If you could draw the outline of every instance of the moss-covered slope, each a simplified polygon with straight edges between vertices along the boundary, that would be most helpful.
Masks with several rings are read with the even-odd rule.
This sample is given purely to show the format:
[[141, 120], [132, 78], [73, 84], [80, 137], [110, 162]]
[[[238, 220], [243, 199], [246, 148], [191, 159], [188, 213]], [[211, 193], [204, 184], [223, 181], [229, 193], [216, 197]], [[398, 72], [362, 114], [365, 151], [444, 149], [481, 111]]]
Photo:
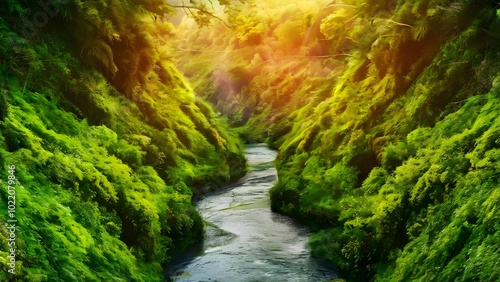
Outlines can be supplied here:
[[[179, 60], [182, 70], [191, 77], [221, 112], [228, 114], [233, 124], [242, 127], [243, 135], [252, 140], [258, 132], [280, 150], [277, 162], [279, 181], [270, 193], [273, 209], [302, 219], [319, 232], [311, 238], [312, 255], [330, 260], [353, 281], [371, 280], [394, 281], [498, 281], [500, 274], [498, 270], [500, 225], [497, 218], [499, 186], [497, 177], [499, 69], [500, 49], [499, 43], [500, 19], [497, 1], [438, 0], [420, 1], [379, 1], [348, 0], [321, 3], [320, 7], [299, 2], [283, 6], [271, 1], [254, 1], [230, 18], [234, 30], [222, 33], [214, 29], [208, 38], [194, 40], [202, 31], [186, 31], [188, 39], [199, 43], [190, 49], [183, 45], [181, 50], [203, 62], [214, 56], [220, 60], [211, 69], [195, 70], [196, 61]], [[214, 84], [204, 84], [207, 77], [214, 77]]]
[[162, 281], [162, 264], [169, 260], [168, 251], [195, 243], [202, 238], [203, 222], [190, 202], [201, 186], [219, 186], [244, 174], [246, 167], [239, 139], [230, 133], [224, 122], [216, 118], [210, 106], [198, 99], [170, 61], [165, 48], [172, 26], [157, 19], [165, 9], [162, 1], [49, 1], [53, 5], [46, 9], [35, 3], [12, 0], [0, 14], [0, 182], [2, 186], [0, 194], [0, 264], [3, 269], [10, 269], [8, 262], [10, 232], [6, 229], [9, 167], [15, 165], [16, 186], [16, 275], [1, 271], [0, 280], [39, 281]]

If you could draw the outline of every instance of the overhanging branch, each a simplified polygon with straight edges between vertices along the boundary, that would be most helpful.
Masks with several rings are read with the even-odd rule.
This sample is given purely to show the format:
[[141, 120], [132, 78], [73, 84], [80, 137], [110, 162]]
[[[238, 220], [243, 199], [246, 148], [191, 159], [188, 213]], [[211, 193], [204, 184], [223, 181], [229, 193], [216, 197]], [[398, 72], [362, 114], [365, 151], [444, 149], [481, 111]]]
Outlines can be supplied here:
[[166, 5], [172, 8], [177, 8], [182, 9], [186, 11], [187, 10], [189, 14], [193, 15], [193, 10], [195, 10], [201, 13], [217, 20], [224, 24], [227, 27], [231, 29], [232, 27], [227, 24], [224, 20], [213, 13], [205, 9], [200, 7], [182, 4], [183, 5], [177, 5], [166, 3]]

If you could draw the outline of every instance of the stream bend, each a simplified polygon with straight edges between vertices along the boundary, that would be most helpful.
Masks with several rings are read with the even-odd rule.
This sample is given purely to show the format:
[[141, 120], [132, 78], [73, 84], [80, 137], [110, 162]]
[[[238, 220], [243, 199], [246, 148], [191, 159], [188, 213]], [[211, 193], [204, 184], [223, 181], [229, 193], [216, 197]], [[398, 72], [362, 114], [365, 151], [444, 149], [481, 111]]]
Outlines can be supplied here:
[[250, 171], [244, 178], [226, 188], [206, 195], [199, 199], [196, 204], [198, 211], [207, 222], [205, 239], [200, 252], [188, 256], [170, 266], [168, 275], [172, 281], [249, 281], [308, 281], [315, 282], [333, 279], [338, 277], [334, 271], [319, 263], [311, 257], [307, 245], [308, 239], [311, 234], [307, 228], [298, 224], [288, 217], [272, 212], [270, 208], [269, 190], [275, 183], [277, 179], [277, 173], [273, 163], [277, 153], [270, 149], [264, 144], [247, 145], [246, 156], [250, 165]]

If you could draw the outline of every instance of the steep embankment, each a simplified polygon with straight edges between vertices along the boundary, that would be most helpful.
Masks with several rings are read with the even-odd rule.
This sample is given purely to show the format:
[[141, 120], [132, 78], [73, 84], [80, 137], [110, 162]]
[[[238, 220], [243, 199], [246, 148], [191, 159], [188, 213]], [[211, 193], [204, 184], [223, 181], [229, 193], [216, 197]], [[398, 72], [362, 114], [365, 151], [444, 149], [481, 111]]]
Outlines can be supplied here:
[[0, 182], [2, 186], [0, 194], [0, 267], [5, 270], [13, 268], [9, 263], [11, 231], [6, 229], [9, 167], [13, 165], [18, 183], [15, 187], [15, 218], [17, 222], [15, 245], [15, 277], [3, 270], [0, 274], [1, 282], [16, 278], [20, 281], [161, 281], [161, 264], [169, 260], [167, 251], [189, 245], [201, 239], [203, 227], [202, 220], [191, 204], [191, 199], [201, 185], [220, 185], [242, 175], [246, 168], [241, 145], [237, 137], [230, 134], [225, 123], [216, 118], [210, 106], [198, 99], [170, 61], [166, 46], [172, 27], [156, 19], [166, 10], [163, 1], [48, 1], [44, 8], [33, 2], [11, 0], [0, 14]]
[[[440, 0], [418, 1], [365, 1], [348, 0], [329, 3], [321, 9], [299, 2], [285, 6], [269, 1], [241, 7], [245, 14], [231, 11], [229, 19], [234, 26], [233, 31], [203, 30], [186, 30], [182, 38], [198, 44], [182, 47], [181, 52], [191, 52], [178, 63], [220, 112], [228, 114], [233, 125], [242, 125], [243, 136], [265, 138], [280, 149], [278, 158], [279, 182], [271, 191], [272, 206], [276, 210], [302, 219], [319, 232], [311, 238], [312, 253], [317, 257], [328, 259], [349, 276], [384, 281], [495, 281], [499, 279], [500, 248], [498, 161], [500, 68], [500, 13], [497, 1]], [[195, 65], [208, 59], [219, 58], [211, 68], [195, 69]], [[204, 32], [210, 37], [196, 37]], [[205, 78], [214, 78], [212, 85]], [[185, 60], [197, 54], [197, 59]]]

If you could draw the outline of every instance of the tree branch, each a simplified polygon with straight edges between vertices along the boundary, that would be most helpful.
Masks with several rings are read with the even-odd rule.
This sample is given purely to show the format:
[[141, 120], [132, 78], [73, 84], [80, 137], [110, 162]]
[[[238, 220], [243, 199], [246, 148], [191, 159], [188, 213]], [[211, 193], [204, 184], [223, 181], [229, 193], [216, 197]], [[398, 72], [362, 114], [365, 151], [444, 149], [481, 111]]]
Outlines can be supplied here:
[[195, 6], [185, 5], [184, 3], [181, 5], [175, 5], [167, 3], [166, 4], [166, 5], [173, 8], [177, 8], [189, 11], [189, 14], [193, 15], [193, 11], [191, 10], [196, 10], [201, 13], [206, 15], [217, 20], [221, 22], [227, 27], [231, 29], [234, 27], [228, 25], [224, 20], [214, 14], [203, 8], [202, 8]]

